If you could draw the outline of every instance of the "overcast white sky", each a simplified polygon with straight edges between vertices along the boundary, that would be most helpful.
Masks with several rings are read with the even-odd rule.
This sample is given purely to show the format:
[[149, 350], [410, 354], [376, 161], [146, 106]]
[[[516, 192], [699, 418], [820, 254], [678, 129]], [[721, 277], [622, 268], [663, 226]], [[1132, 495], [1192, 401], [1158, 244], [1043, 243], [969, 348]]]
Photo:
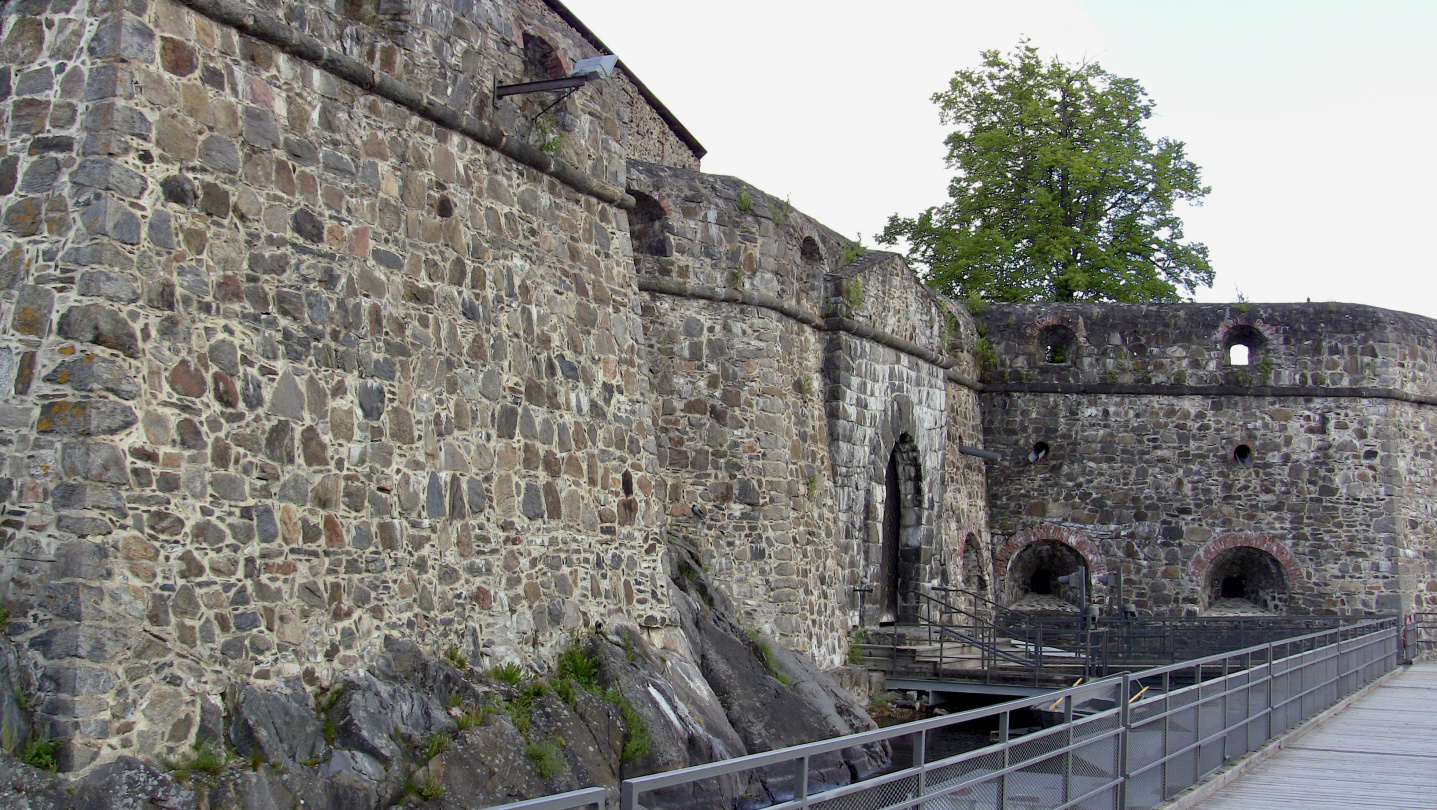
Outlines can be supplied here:
[[1430, 242], [1437, 222], [1437, 162], [1432, 149], [1437, 102], [1437, 3], [1432, 0], [1191, 0], [867, 0], [566, 0], [567, 5], [653, 90], [706, 147], [705, 172], [736, 175], [850, 236], [861, 234], [869, 245], [892, 212], [910, 215], [944, 200], [943, 130], [930, 99], [958, 68], [977, 65], [981, 49], [1011, 50], [1021, 35], [1068, 62], [1091, 58], [1113, 73], [1138, 79], [1158, 105], [1149, 133], [1183, 140], [1213, 190], [1203, 206], [1185, 213], [1188, 237], [1208, 244], [1217, 276], [1198, 301], [1231, 301], [1239, 289], [1250, 301], [1336, 300], [1377, 305], [1437, 317], [1437, 265]]

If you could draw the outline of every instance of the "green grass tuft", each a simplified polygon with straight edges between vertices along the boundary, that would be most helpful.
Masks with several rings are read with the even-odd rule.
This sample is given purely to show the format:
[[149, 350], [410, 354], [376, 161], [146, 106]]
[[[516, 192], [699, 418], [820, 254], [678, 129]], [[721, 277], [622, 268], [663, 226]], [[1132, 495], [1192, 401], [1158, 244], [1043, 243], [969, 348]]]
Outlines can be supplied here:
[[492, 680], [512, 685], [517, 685], [523, 680], [524, 670], [518, 663], [506, 662], [488, 669], [487, 676]]
[[437, 732], [430, 737], [425, 746], [423, 753], [426, 762], [433, 759], [443, 753], [448, 747], [450, 740], [448, 736]]
[[473, 727], [479, 726], [483, 721], [487, 714], [484, 708], [479, 707], [466, 710], [456, 718], [456, 724], [459, 730], [463, 731]]
[[553, 777], [562, 771], [564, 767], [564, 761], [557, 747], [553, 743], [534, 744], [526, 746], [524, 753], [533, 763], [540, 777], [546, 779]]
[[588, 656], [578, 642], [564, 651], [558, 662], [558, 672], [561, 677], [571, 679], [576, 683], [586, 689], [595, 689], [598, 685], [599, 660]]
[[58, 770], [58, 754], [65, 741], [58, 739], [52, 739], [44, 740], [32, 739], [27, 744], [21, 759], [24, 763], [33, 767], [53, 773]]
[[651, 748], [651, 740], [644, 719], [632, 706], [619, 690], [611, 687], [603, 692], [603, 699], [618, 708], [623, 719], [626, 732], [625, 739], [620, 755], [620, 762], [628, 762], [648, 754]]

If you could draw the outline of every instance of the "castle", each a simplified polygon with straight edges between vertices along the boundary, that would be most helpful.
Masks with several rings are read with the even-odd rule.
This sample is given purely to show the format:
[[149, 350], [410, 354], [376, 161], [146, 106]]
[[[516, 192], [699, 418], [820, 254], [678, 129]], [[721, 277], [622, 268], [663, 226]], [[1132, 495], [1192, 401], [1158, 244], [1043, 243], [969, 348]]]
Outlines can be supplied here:
[[753, 626], [829, 667], [845, 661], [852, 628], [902, 620], [906, 595], [927, 586], [961, 587], [1003, 604], [1045, 610], [1077, 609], [1057, 576], [1086, 571], [1092, 603], [1119, 610], [1103, 575], [1118, 572], [1138, 614], [1408, 612], [1437, 605], [1436, 322], [1353, 305], [993, 305], [975, 315], [926, 289], [898, 255], [867, 251], [741, 180], [699, 173], [702, 146], [627, 67], [571, 93], [495, 97], [496, 85], [559, 78], [607, 48], [557, 0], [9, 0], [0, 11], [0, 450], [0, 598], [38, 686], [36, 716], [67, 741], [64, 768], [188, 745], [236, 682], [316, 684], [365, 666], [384, 633], [486, 662], [545, 660], [569, 635], [602, 621], [631, 622], [657, 638], [676, 621], [663, 572], [666, 542], [685, 540]]

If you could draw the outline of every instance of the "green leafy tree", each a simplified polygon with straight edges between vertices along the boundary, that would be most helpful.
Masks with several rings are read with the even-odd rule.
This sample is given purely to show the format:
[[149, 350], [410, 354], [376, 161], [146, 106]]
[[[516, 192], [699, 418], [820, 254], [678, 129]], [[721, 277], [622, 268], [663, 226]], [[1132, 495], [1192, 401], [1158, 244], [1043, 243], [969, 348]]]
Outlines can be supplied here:
[[952, 296], [1002, 301], [1174, 301], [1213, 281], [1205, 245], [1184, 241], [1182, 220], [1172, 210], [1179, 200], [1199, 204], [1209, 189], [1201, 184], [1200, 168], [1187, 159], [1183, 142], [1148, 138], [1143, 128], [1155, 105], [1136, 81], [1111, 75], [1096, 64], [1067, 65], [1055, 59], [1047, 64], [1025, 39], [1009, 56], [986, 50], [982, 68], [957, 72], [947, 91], [934, 94], [943, 123], [956, 127], [946, 138], [948, 167], [957, 171], [949, 186], [950, 200], [911, 219], [893, 215], [878, 241], [885, 244], [907, 241], [911, 259], [924, 268], [930, 285]]

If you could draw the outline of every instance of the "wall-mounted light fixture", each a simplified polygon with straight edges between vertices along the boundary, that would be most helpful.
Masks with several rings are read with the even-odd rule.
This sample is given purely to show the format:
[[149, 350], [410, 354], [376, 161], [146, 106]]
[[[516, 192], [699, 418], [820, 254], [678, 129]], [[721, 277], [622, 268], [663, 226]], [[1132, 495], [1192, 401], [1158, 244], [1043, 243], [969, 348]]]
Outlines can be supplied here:
[[579, 88], [595, 80], [611, 78], [619, 58], [612, 54], [579, 60], [570, 74], [560, 78], [506, 85], [495, 84], [493, 98], [496, 106], [501, 98], [516, 95], [550, 91], [568, 91], [553, 103], [558, 103]]

